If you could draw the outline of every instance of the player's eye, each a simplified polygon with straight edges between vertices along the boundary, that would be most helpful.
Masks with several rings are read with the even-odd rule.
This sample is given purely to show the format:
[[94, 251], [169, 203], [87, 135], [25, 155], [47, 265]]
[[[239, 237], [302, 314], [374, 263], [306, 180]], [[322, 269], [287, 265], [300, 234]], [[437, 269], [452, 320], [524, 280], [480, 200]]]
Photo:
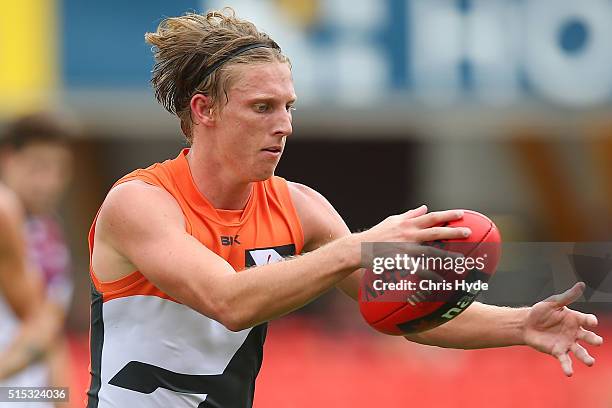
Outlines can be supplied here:
[[296, 107], [292, 104], [288, 104], [286, 107], [287, 112], [291, 112], [296, 110]]
[[254, 110], [259, 113], [264, 113], [268, 111], [269, 107], [269, 105], [264, 103], [258, 103], [253, 106]]

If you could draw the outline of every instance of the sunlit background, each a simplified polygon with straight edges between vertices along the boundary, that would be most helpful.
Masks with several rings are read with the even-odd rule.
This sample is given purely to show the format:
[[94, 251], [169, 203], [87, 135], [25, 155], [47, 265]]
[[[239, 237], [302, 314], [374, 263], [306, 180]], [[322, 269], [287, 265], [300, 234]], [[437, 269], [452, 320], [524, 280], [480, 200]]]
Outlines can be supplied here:
[[[73, 362], [72, 404], [80, 407], [87, 384], [89, 300], [87, 230], [108, 189], [116, 179], [133, 169], [175, 156], [184, 145], [178, 121], [156, 104], [148, 82], [153, 59], [143, 36], [167, 16], [230, 6], [268, 32], [291, 58], [298, 100], [293, 132], [277, 175], [312, 186], [327, 197], [354, 231], [370, 227], [385, 217], [425, 203], [432, 209], [469, 208], [488, 214], [497, 224], [505, 241], [611, 241], [612, 233], [612, 0], [340, 0], [142, 1], [23, 0], [2, 2], [0, 9], [0, 123], [35, 108], [57, 109], [81, 123], [84, 135], [74, 142], [77, 176], [61, 210], [74, 255], [75, 294], [69, 324]], [[577, 367], [575, 378], [565, 379], [553, 359], [522, 348], [466, 352], [431, 348], [376, 334], [362, 322], [356, 307], [339, 295], [328, 294], [301, 313], [272, 322], [256, 396], [256, 407], [452, 407], [612, 407], [612, 353], [606, 345], [593, 352], [598, 361], [594, 368]], [[612, 341], [611, 301], [579, 304], [578, 308], [599, 312], [603, 332]], [[594, 289], [612, 298], [612, 277], [606, 276]]]

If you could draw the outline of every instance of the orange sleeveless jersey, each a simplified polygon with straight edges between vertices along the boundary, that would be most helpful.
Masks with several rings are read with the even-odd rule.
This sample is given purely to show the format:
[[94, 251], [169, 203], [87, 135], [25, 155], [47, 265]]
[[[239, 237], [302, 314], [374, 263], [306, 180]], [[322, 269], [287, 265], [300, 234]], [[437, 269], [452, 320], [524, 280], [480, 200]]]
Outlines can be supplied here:
[[[251, 407], [255, 379], [261, 363], [266, 324], [235, 333], [228, 330], [217, 322], [186, 307], [157, 288], [139, 270], [113, 282], [99, 282], [90, 266], [92, 284], [91, 365], [91, 384], [88, 394], [88, 407], [125, 406], [135, 407], [176, 406], [228, 407]], [[195, 186], [186, 157], [189, 149], [184, 149], [177, 158], [134, 171], [119, 180], [115, 185], [136, 179], [163, 188], [173, 196], [183, 212], [187, 232], [212, 251], [229, 262], [238, 273], [248, 267], [279, 261], [284, 257], [301, 253], [303, 245], [303, 232], [285, 180], [277, 176], [255, 184], [245, 209], [241, 211], [215, 209]], [[96, 219], [89, 234], [90, 256], [93, 251]], [[143, 336], [146, 342], [130, 336]]]
[[[184, 214], [187, 232], [208, 248], [229, 262], [237, 272], [256, 264], [249, 257], [248, 250], [278, 247], [295, 246], [293, 255], [300, 253], [303, 246], [303, 236], [301, 225], [292, 202], [286, 181], [279, 177], [273, 177], [263, 182], [255, 183], [252, 193], [244, 210], [216, 210], [199, 191], [195, 185], [185, 156], [189, 149], [184, 149], [177, 158], [153, 165], [146, 169], [138, 169], [118, 180], [113, 186], [132, 180], [139, 180], [166, 189], [176, 200]], [[139, 294], [169, 297], [151, 284], [138, 270], [114, 282], [100, 282], [91, 270], [91, 277], [96, 289], [102, 294], [104, 302], [117, 297]], [[95, 219], [89, 234], [90, 255], [93, 251], [95, 225]], [[282, 256], [290, 255], [282, 252]]]

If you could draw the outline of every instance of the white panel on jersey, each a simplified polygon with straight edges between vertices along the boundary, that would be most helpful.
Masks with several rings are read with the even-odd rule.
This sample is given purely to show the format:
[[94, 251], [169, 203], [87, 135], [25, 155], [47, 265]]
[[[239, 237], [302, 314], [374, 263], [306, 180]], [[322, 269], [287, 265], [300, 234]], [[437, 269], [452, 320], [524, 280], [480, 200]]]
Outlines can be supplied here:
[[181, 304], [154, 296], [130, 296], [105, 302], [103, 306], [104, 338], [101, 367], [102, 388], [99, 393], [100, 399], [100, 407], [117, 406], [134, 408], [141, 407], [161, 406], [176, 407], [184, 406], [194, 407], [206, 397], [177, 393], [164, 389], [158, 389], [151, 394], [143, 394], [107, 384], [129, 361], [137, 361], [157, 366], [177, 373], [195, 375], [208, 375], [221, 374], [237, 351], [244, 342], [251, 328], [238, 332], [232, 332], [219, 323]]
[[249, 252], [253, 258], [256, 265], [260, 266], [282, 261], [283, 257], [274, 249], [262, 249], [260, 250], [250, 250]]

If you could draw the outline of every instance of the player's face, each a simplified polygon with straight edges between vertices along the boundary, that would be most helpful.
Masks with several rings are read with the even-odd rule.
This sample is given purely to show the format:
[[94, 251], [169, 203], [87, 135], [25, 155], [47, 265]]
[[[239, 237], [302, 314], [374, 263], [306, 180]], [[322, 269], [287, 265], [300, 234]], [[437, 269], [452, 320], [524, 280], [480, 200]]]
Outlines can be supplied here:
[[228, 101], [220, 112], [217, 124], [220, 136], [215, 143], [220, 159], [224, 166], [230, 166], [237, 176], [246, 181], [255, 181], [264, 180], [272, 176], [282, 154], [287, 137], [292, 133], [292, 110], [296, 98], [290, 70], [287, 64], [275, 63], [236, 66], [236, 78], [227, 93]]
[[3, 162], [3, 177], [8, 186], [16, 192], [28, 212], [35, 214], [44, 214], [54, 210], [71, 177], [72, 158], [68, 147], [57, 143], [33, 142], [18, 150], [8, 153]]

